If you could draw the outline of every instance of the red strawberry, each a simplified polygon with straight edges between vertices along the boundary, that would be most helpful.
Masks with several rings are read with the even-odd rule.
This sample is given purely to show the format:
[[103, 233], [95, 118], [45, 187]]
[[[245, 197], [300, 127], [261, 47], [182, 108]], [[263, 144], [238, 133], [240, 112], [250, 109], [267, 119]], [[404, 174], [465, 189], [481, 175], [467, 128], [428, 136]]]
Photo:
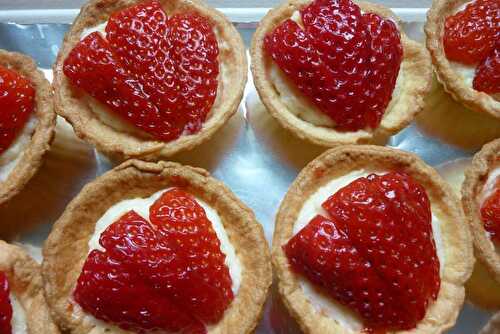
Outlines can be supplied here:
[[[303, 252], [300, 272], [327, 289], [334, 298], [358, 311], [365, 321], [365, 325], [371, 328], [386, 330], [401, 330], [414, 328], [424, 316], [429, 302], [436, 299], [440, 287], [439, 264], [432, 232], [430, 203], [423, 187], [405, 174], [392, 172], [381, 176], [371, 175], [365, 178], [359, 178], [337, 192], [322, 204], [330, 216], [330, 220], [315, 218], [291, 240], [301, 239], [307, 241], [295, 251], [295, 257], [287, 254], [292, 264], [297, 262], [297, 256]], [[353, 276], [362, 278], [364, 283], [363, 296], [352, 294], [352, 289], [360, 289], [361, 286], [350, 287], [345, 285], [352, 284]], [[319, 248], [318, 253], [309, 255], [310, 248]], [[321, 268], [313, 262], [319, 259], [324, 263]], [[359, 272], [351, 275], [353, 267]], [[313, 235], [314, 239], [303, 235]], [[383, 301], [379, 306], [377, 300]]]
[[[225, 264], [225, 256], [220, 250], [220, 243], [210, 222], [207, 218], [204, 210], [189, 193], [177, 188], [173, 188], [162, 195], [150, 208], [150, 217], [152, 224], [158, 227], [160, 234], [167, 240], [175, 240], [175, 253], [179, 258], [189, 260], [178, 265], [186, 269], [179, 273], [178, 280], [174, 287], [182, 286], [182, 288], [170, 292], [174, 294], [175, 300], [205, 322], [215, 322], [221, 318], [225, 310], [233, 298], [231, 287], [232, 283], [228, 268]], [[160, 281], [164, 278], [160, 275], [154, 279]]]
[[480, 64], [476, 69], [475, 76], [473, 82], [473, 88], [479, 91], [482, 91], [489, 94], [493, 94], [500, 93], [500, 39], [498, 39], [496, 47]]
[[105, 253], [95, 250], [89, 254], [81, 272], [74, 295], [75, 299], [84, 310], [92, 314], [99, 319], [113, 323], [126, 330], [137, 331], [141, 333], [145, 331], [164, 331], [188, 333], [206, 333], [203, 324], [182, 311], [167, 298], [160, 295], [143, 281], [142, 277], [129, 268]]
[[496, 183], [496, 188], [494, 192], [488, 197], [482, 205], [480, 211], [482, 220], [485, 228], [495, 242], [500, 242], [500, 178]]
[[322, 216], [318, 215], [286, 244], [284, 248], [293, 270], [305, 276], [315, 284], [322, 287], [334, 298], [340, 302], [354, 309], [366, 319], [373, 321], [372, 325], [377, 324], [377, 317], [381, 316], [385, 319], [393, 319], [397, 311], [394, 309], [395, 301], [394, 297], [389, 290], [388, 286], [372, 267], [371, 263], [365, 259], [361, 255], [352, 244], [345, 232], [338, 228], [336, 223]]
[[172, 133], [168, 123], [163, 120], [157, 107], [149, 101], [149, 97], [144, 91], [140, 82], [130, 77], [116, 55], [99, 33], [94, 32], [82, 40], [69, 54], [64, 63], [64, 73], [74, 85], [84, 90], [101, 102], [105, 104], [119, 116], [161, 139], [168, 140], [178, 134]]
[[[181, 331], [185, 333], [205, 333], [204, 323], [214, 323], [220, 320], [234, 297], [231, 288], [232, 283], [228, 268], [225, 264], [225, 256], [220, 249], [220, 243], [203, 209], [191, 195], [175, 187], [162, 195], [150, 208], [150, 223], [133, 211], [129, 212], [108, 227], [100, 236], [100, 244], [105, 248], [106, 252], [94, 251], [88, 257], [81, 274], [74, 295], [77, 302], [88, 312], [100, 319], [114, 323], [125, 329]], [[130, 305], [124, 300], [134, 300]]]
[[339, 131], [354, 131], [368, 127], [373, 128], [377, 127], [391, 98], [402, 57], [402, 50], [399, 33], [396, 26], [392, 21], [381, 18], [374, 14], [361, 14], [361, 9], [350, 0], [315, 0], [312, 4], [302, 9], [301, 14], [304, 30], [291, 20], [286, 20], [265, 38], [265, 49], [277, 64], [300, 90], [305, 95], [323, 112], [331, 117]]
[[466, 8], [452, 16], [446, 18], [444, 35], [443, 40], [444, 48], [447, 58], [454, 61], [466, 64], [477, 64], [490, 54], [500, 36], [500, 2], [497, 0], [477, 0], [465, 6]]
[[[134, 94], [149, 101], [152, 107], [141, 112], [140, 108], [120, 111], [121, 114], [129, 115], [128, 120], [132, 123], [162, 140], [168, 141], [177, 138], [183, 133], [194, 133], [199, 131], [215, 100], [218, 84], [217, 77], [219, 72], [217, 39], [206, 19], [194, 13], [173, 15], [169, 20], [158, 1], [152, 1], [139, 4], [115, 13], [110, 18], [106, 28], [106, 48], [112, 52], [114, 60], [110, 67], [116, 68], [128, 80], [136, 83], [141, 92]], [[80, 69], [73, 74], [79, 81], [73, 80], [74, 84], [93, 95], [92, 81], [85, 77], [85, 69]], [[149, 124], [144, 126], [136, 120], [136, 114], [146, 117]], [[128, 91], [120, 91], [118, 95], [125, 99], [135, 96]], [[109, 97], [98, 97], [101, 102], [105, 102]], [[103, 70], [97, 69], [95, 75], [102, 75]], [[108, 82], [108, 90], [112, 90], [112, 82]], [[125, 109], [119, 105], [116, 109]], [[83, 45], [83, 50], [89, 47]], [[90, 61], [97, 58], [93, 56]], [[81, 41], [76, 48], [80, 47]], [[67, 58], [65, 63], [71, 58]]]
[[10, 300], [10, 293], [9, 284], [5, 273], [0, 271], [0, 333], [5, 334], [11, 334], [12, 332], [11, 322], [13, 313], [12, 306]]
[[34, 105], [35, 91], [30, 83], [27, 79], [15, 72], [0, 65], [0, 154], [7, 150], [26, 123], [34, 109]]

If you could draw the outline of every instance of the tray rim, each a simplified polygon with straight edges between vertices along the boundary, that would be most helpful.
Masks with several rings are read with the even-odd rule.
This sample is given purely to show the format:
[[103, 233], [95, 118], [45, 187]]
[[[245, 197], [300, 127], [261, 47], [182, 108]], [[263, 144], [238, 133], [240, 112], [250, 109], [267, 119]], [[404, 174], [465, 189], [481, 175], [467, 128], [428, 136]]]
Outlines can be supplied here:
[[[10, 10], [4, 10], [0, 11], [0, 22], [5, 23], [30, 24], [57, 23], [71, 23], [79, 12], [80, 8], [72, 9], [32, 9]], [[257, 22], [272, 8], [259, 7], [255, 8], [216, 8], [230, 18], [233, 23], [244, 23]], [[420, 22], [425, 21], [428, 8], [391, 8], [403, 21]]]

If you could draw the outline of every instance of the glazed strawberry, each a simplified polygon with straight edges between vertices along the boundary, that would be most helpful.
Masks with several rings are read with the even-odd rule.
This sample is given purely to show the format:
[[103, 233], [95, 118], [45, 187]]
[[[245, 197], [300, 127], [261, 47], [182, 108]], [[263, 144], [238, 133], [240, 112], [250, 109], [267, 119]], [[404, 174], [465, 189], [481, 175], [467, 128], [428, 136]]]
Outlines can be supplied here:
[[446, 57], [450, 60], [466, 64], [476, 64], [480, 62], [490, 54], [500, 36], [500, 23], [498, 19], [500, 16], [500, 2], [497, 0], [477, 0], [467, 5], [465, 9], [446, 19], [444, 32], [443, 43]]
[[80, 276], [74, 293], [75, 299], [85, 310], [100, 319], [114, 323], [124, 329], [130, 329], [142, 332], [146, 330], [180, 331], [184, 333], [206, 333], [204, 323], [215, 323], [220, 320], [234, 297], [231, 289], [232, 281], [225, 263], [225, 256], [220, 249], [220, 243], [203, 209], [190, 194], [174, 187], [166, 192], [150, 207], [150, 223], [133, 211], [129, 212], [112, 224], [101, 234], [100, 243], [106, 252], [94, 250], [89, 255]]
[[350, 0], [315, 0], [310, 5], [303, 8], [300, 12], [304, 29], [293, 20], [286, 20], [267, 36], [264, 44], [266, 51], [302, 93], [335, 122], [337, 131], [355, 131], [361, 129], [377, 127], [392, 96], [402, 57], [402, 50], [399, 33], [395, 24], [374, 14], [362, 14], [360, 8]]
[[490, 94], [500, 93], [500, 39], [498, 39], [496, 47], [480, 64], [476, 69], [475, 76], [473, 82], [473, 88], [480, 91]]
[[490, 235], [492, 239], [496, 242], [500, 242], [500, 180], [497, 180], [496, 185], [495, 191], [489, 196], [482, 205], [480, 210], [481, 216], [484, 226], [486, 230]]
[[[359, 178], [338, 191], [325, 201], [322, 206], [328, 212], [329, 218], [314, 219], [284, 247], [294, 269], [325, 288], [333, 298], [357, 311], [362, 316], [367, 327], [378, 330], [404, 330], [413, 328], [424, 316], [429, 302], [436, 299], [440, 288], [439, 265], [432, 233], [430, 202], [423, 187], [406, 174], [391, 172], [380, 176], [372, 174], [365, 178]], [[292, 254], [288, 252], [295, 240], [303, 240]], [[363, 292], [353, 295], [352, 290]], [[316, 253], [311, 253], [311, 249], [316, 249]]]
[[7, 150], [28, 120], [34, 108], [35, 91], [30, 83], [27, 79], [15, 72], [0, 65], [0, 154]]
[[145, 93], [141, 84], [138, 80], [129, 77], [126, 70], [120, 62], [117, 56], [98, 32], [94, 32], [82, 40], [70, 53], [64, 63], [64, 73], [74, 85], [84, 90], [92, 96], [109, 107], [115, 113], [143, 130], [155, 135], [159, 139], [168, 140], [177, 136], [177, 132], [172, 133], [169, 125], [162, 117], [157, 107], [148, 100], [149, 96]]
[[13, 312], [10, 300], [10, 293], [9, 284], [6, 275], [0, 271], [0, 333], [4, 334], [8, 334], [12, 333], [11, 323]]
[[[129, 121], [159, 139], [167, 141], [177, 138], [184, 133], [194, 133], [200, 130], [214, 102], [217, 93], [219, 68], [218, 59], [218, 47], [216, 37], [207, 20], [195, 13], [177, 14], [169, 19], [158, 1], [152, 1], [133, 6], [112, 14], [107, 25], [105, 46], [113, 55], [113, 62], [109, 65], [126, 78], [127, 82], [137, 83], [134, 97], [147, 100], [152, 105], [145, 109], [140, 107], [128, 108], [107, 103], [115, 111], [127, 116]], [[92, 86], [92, 80], [83, 77], [86, 69], [82, 68], [74, 72], [72, 83], [94, 96], [96, 90]], [[116, 91], [119, 98], [126, 99], [131, 98], [131, 92], [113, 89], [112, 80], [105, 91]], [[105, 69], [94, 70], [96, 76], [105, 74]], [[105, 103], [110, 98], [97, 96], [98, 100]], [[90, 48], [81, 41], [76, 48]], [[71, 60], [71, 53], [65, 62], [65, 75], [70, 76], [66, 71], [66, 63]], [[94, 62], [100, 55], [94, 55], [87, 61]], [[146, 126], [136, 119], [147, 119]]]
[[[176, 301], [205, 322], [215, 322], [219, 320], [233, 298], [231, 287], [232, 283], [228, 268], [225, 264], [225, 256], [220, 250], [220, 242], [207, 217], [204, 210], [189, 193], [177, 188], [173, 188], [162, 195], [150, 208], [150, 217], [152, 224], [156, 225], [159, 231], [166, 240], [176, 240], [175, 254], [182, 259], [189, 259], [177, 265], [185, 270], [177, 275], [179, 276], [176, 286], [181, 288], [173, 291]], [[161, 273], [153, 279], [161, 281], [163, 276]]]
[[370, 325], [377, 325], [377, 317], [381, 316], [385, 319], [394, 317], [397, 311], [394, 307], [395, 303], [394, 296], [390, 293], [388, 285], [384, 281], [371, 266], [370, 262], [362, 257], [343, 230], [339, 229], [336, 223], [322, 216], [318, 215], [286, 244], [284, 248], [293, 270], [305, 276], [315, 284], [324, 288], [333, 298], [357, 311], [364, 319], [372, 319]]

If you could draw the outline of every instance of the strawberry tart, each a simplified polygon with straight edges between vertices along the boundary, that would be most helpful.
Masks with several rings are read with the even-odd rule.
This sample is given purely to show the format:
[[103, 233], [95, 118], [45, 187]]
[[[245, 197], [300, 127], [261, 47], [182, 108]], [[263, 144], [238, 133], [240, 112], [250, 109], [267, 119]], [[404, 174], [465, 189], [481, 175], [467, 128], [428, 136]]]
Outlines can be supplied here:
[[427, 36], [426, 43], [432, 59], [438, 79], [454, 99], [473, 110], [486, 113], [500, 119], [500, 2], [496, 0], [434, 0], [431, 9], [429, 10], [425, 30]]
[[73, 125], [76, 134], [110, 156], [119, 158], [138, 157], [150, 159], [159, 159], [193, 147], [210, 138], [229, 118], [238, 108], [246, 80], [247, 69], [243, 43], [236, 29], [222, 14], [199, 1], [181, 0], [170, 1], [164, 0], [135, 1], [125, 0], [93, 0], [85, 4], [66, 36], [54, 68], [54, 82], [56, 111]]
[[136, 160], [129, 160], [88, 185], [82, 191], [69, 205], [55, 225], [44, 247], [43, 273], [45, 281], [45, 293], [55, 319], [61, 328], [75, 334], [108, 333], [251, 333], [257, 325], [271, 282], [271, 268], [269, 252], [262, 228], [256, 220], [252, 211], [246, 207], [221, 183], [210, 177], [206, 171], [173, 163], [148, 163]]
[[276, 218], [276, 228], [273, 241], [273, 263], [277, 273], [279, 292], [285, 304], [305, 333], [442, 333], [453, 326], [464, 301], [464, 285], [471, 273], [474, 261], [472, 241], [456, 196], [436, 172], [414, 155], [394, 149], [374, 146], [346, 146], [325, 152], [306, 166], [293, 183], [282, 203]]
[[22, 190], [42, 164], [42, 159], [49, 147], [54, 135], [55, 119], [51, 89], [49, 83], [45, 78], [42, 72], [38, 70], [36, 64], [30, 57], [17, 53], [0, 50], [0, 204], [4, 203]]
[[268, 13], [260, 23], [253, 39], [252, 52], [252, 68], [255, 84], [262, 101], [269, 111], [283, 126], [302, 138], [323, 146], [332, 146], [345, 143], [363, 143], [377, 141], [399, 131], [410, 123], [414, 117], [424, 107], [424, 98], [430, 88], [432, 68], [430, 60], [423, 46], [407, 37], [401, 27], [400, 21], [388, 8], [364, 2], [360, 3], [349, 0], [291, 0]]

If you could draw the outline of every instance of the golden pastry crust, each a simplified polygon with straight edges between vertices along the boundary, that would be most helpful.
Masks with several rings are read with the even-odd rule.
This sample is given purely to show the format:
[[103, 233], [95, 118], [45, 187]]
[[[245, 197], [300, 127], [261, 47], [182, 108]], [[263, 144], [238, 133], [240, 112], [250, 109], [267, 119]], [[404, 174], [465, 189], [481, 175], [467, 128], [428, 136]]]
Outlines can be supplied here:
[[30, 334], [57, 334], [60, 332], [52, 320], [50, 313], [43, 294], [43, 284], [40, 272], [40, 266], [19, 246], [12, 245], [0, 240], [0, 270], [6, 274], [8, 279], [11, 292], [16, 296], [25, 312], [27, 324], [27, 332]]
[[462, 203], [466, 218], [469, 224], [473, 234], [476, 258], [482, 263], [490, 273], [495, 281], [500, 284], [500, 256], [498, 256], [495, 246], [488, 236], [481, 219], [480, 214], [481, 201], [483, 188], [488, 178], [489, 173], [495, 168], [500, 168], [500, 138], [485, 145], [474, 157], [471, 164], [465, 173], [465, 179], [462, 188]]
[[500, 101], [495, 100], [493, 97], [486, 93], [477, 91], [467, 84], [459, 73], [452, 68], [444, 52], [443, 40], [445, 19], [454, 14], [459, 7], [471, 1], [469, 0], [434, 0], [432, 6], [428, 12], [427, 19], [424, 30], [426, 34], [426, 46], [430, 53], [431, 57], [438, 79], [443, 85], [445, 90], [456, 100], [472, 110], [488, 113], [494, 117], [500, 118]]
[[480, 334], [500, 334], [500, 312], [498, 312], [493, 315], [489, 321], [485, 326], [479, 333]]
[[[424, 98], [430, 90], [432, 75], [431, 62], [424, 47], [418, 43], [409, 39], [402, 30], [400, 20], [393, 12], [383, 6], [359, 1], [355, 2], [366, 12], [372, 12], [384, 17], [393, 19], [398, 25], [400, 30], [403, 49], [403, 57], [396, 87], [394, 91], [392, 100], [388, 107], [378, 128], [373, 131], [361, 130], [354, 132], [340, 132], [332, 128], [315, 125], [300, 118], [291, 112], [282, 101], [279, 94], [269, 77], [270, 67], [273, 63], [272, 59], [266, 55], [263, 47], [265, 36], [283, 21], [291, 17], [295, 11], [309, 4], [311, 0], [292, 0], [270, 11], [261, 21], [252, 41], [252, 71], [255, 85], [262, 101], [271, 114], [285, 127], [300, 138], [308, 140], [315, 144], [329, 147], [341, 144], [352, 143], [369, 143], [398, 132], [412, 121], [416, 114], [424, 108]], [[298, 92], [289, 92], [293, 94], [301, 94]], [[289, 86], [293, 87], [293, 83], [289, 82]], [[395, 94], [398, 87], [399, 93]]]
[[34, 116], [38, 120], [29, 145], [24, 149], [22, 157], [6, 179], [0, 182], [0, 205], [19, 193], [41, 166], [43, 157], [48, 150], [54, 136], [54, 132], [56, 117], [53, 106], [52, 93], [50, 84], [45, 78], [42, 72], [38, 70], [36, 63], [29, 57], [19, 53], [6, 51], [0, 49], [0, 65], [11, 69], [29, 79], [36, 91]]
[[208, 19], [212, 24], [218, 40], [220, 69], [218, 90], [216, 99], [207, 119], [198, 133], [190, 135], [182, 135], [178, 139], [168, 142], [163, 142], [155, 140], [138, 130], [130, 132], [118, 130], [104, 123], [91, 109], [88, 103], [89, 96], [71, 85], [63, 72], [63, 62], [71, 50], [80, 40], [83, 30], [105, 22], [113, 12], [136, 4], [141, 0], [91, 0], [84, 6], [65, 37], [54, 68], [54, 83], [56, 112], [72, 124], [76, 134], [81, 138], [94, 145], [100, 150], [114, 157], [120, 158], [137, 157], [155, 160], [169, 156], [181, 151], [188, 150], [208, 139], [236, 112], [242, 97], [247, 75], [247, 66], [244, 45], [240, 36], [235, 28], [223, 14], [197, 0], [177, 0], [173, 1], [161, 0], [162, 7], [169, 14], [194, 10]]
[[289, 189], [278, 211], [272, 251], [273, 265], [277, 274], [280, 295], [292, 315], [298, 322], [305, 333], [345, 333], [349, 331], [326, 315], [316, 311], [300, 287], [298, 277], [289, 269], [288, 260], [281, 247], [293, 236], [293, 228], [305, 199], [312, 195], [319, 188], [331, 180], [356, 170], [396, 170], [406, 172], [424, 186], [431, 201], [433, 214], [440, 219], [441, 238], [444, 246], [444, 266], [441, 276], [441, 287], [437, 300], [429, 306], [425, 317], [416, 328], [404, 333], [440, 333], [453, 326], [464, 300], [464, 284], [471, 274], [474, 261], [472, 243], [469, 230], [463, 216], [459, 201], [451, 189], [434, 170], [413, 154], [386, 147], [349, 145], [328, 150], [310, 163], [302, 170]]
[[211, 178], [206, 170], [165, 162], [151, 163], [135, 160], [129, 160], [85, 186], [81, 192], [67, 207], [60, 219], [56, 222], [43, 250], [44, 255], [43, 272], [46, 296], [55, 320], [63, 329], [67, 329], [76, 334], [89, 333], [93, 327], [89, 321], [85, 321], [82, 312], [72, 313], [76, 306], [70, 301], [76, 282], [88, 253], [88, 242], [94, 231], [96, 222], [113, 204], [128, 198], [146, 197], [160, 190], [173, 186], [179, 186], [206, 202], [217, 211], [243, 266], [241, 285], [234, 300], [226, 312], [222, 320], [211, 329], [209, 333], [250, 333], [257, 325], [272, 279], [272, 274], [269, 251], [261, 226], [256, 220], [252, 211], [241, 203], [231, 191], [219, 181]]

